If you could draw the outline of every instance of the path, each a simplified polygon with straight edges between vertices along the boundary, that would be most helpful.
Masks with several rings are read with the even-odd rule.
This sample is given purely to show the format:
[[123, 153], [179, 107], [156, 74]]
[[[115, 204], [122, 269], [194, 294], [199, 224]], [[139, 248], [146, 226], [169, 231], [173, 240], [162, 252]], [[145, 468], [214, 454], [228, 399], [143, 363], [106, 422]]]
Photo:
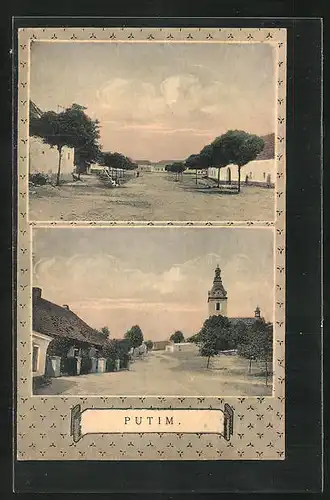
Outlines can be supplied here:
[[145, 359], [136, 361], [131, 364], [129, 371], [82, 375], [75, 377], [63, 377], [53, 380], [51, 385], [40, 390], [39, 394], [93, 395], [164, 395], [187, 396], [223, 396], [270, 395], [271, 389], [265, 387], [263, 382], [246, 377], [224, 374], [202, 371], [190, 371], [180, 370], [181, 360], [168, 353], [157, 351], [148, 354]]
[[151, 173], [143, 172], [138, 178], [134, 177], [120, 188], [111, 189], [100, 186], [79, 185], [75, 186], [64, 185], [59, 188], [49, 189], [46, 195], [38, 194], [33, 194], [30, 199], [30, 220], [96, 220], [111, 221], [115, 220], [156, 221], [191, 221], [220, 220], [224, 221], [247, 220], [274, 220], [274, 189], [269, 189], [251, 186], [247, 188], [243, 186], [240, 194], [222, 194], [213, 190], [209, 192], [196, 190], [194, 175], [183, 175], [183, 181], [174, 182], [175, 176], [165, 173]]

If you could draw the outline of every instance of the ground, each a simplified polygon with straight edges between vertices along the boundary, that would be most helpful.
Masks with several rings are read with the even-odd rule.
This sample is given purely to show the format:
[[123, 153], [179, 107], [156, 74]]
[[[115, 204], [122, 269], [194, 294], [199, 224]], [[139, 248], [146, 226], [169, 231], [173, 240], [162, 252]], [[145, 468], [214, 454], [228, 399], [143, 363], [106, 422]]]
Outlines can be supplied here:
[[220, 355], [210, 361], [210, 369], [206, 368], [207, 360], [194, 352], [184, 352], [170, 353], [163, 351], [149, 352], [144, 359], [138, 359], [131, 364], [129, 371], [102, 373], [52, 379], [51, 385], [39, 389], [37, 394], [48, 395], [62, 394], [71, 395], [130, 395], [195, 396], [260, 396], [271, 395], [271, 380], [266, 387], [261, 366], [253, 364], [252, 374], [248, 375], [248, 361], [237, 356]]
[[61, 220], [118, 221], [122, 220], [149, 221], [215, 221], [274, 220], [274, 189], [268, 189], [263, 187], [243, 186], [240, 194], [227, 194], [221, 193], [215, 188], [207, 190], [202, 180], [196, 187], [194, 175], [187, 174], [182, 176], [182, 180], [175, 182], [175, 175], [166, 173], [152, 173], [142, 172], [139, 177], [133, 177], [119, 188], [107, 188], [97, 182], [94, 176], [85, 176], [82, 182], [69, 185], [65, 184], [59, 187], [43, 186], [31, 189], [29, 219], [38, 221]]

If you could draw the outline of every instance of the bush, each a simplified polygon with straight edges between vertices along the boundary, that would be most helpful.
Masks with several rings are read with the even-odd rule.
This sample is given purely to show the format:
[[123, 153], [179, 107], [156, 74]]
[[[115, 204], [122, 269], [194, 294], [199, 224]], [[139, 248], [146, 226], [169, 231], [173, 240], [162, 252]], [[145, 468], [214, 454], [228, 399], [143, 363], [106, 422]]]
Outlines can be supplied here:
[[115, 371], [115, 359], [111, 358], [107, 358], [106, 363], [106, 370], [107, 372], [111, 372]]
[[85, 356], [81, 358], [81, 361], [80, 374], [87, 374], [91, 372], [92, 366], [92, 361], [90, 357]]
[[50, 179], [48, 175], [40, 172], [35, 172], [37, 173], [31, 173], [29, 176], [29, 181], [35, 185], [39, 185], [39, 186], [48, 184], [50, 181]]
[[68, 358], [62, 358], [61, 363], [61, 373], [64, 373], [70, 375], [68, 376], [73, 376], [77, 375], [77, 359], [74, 357], [70, 357]]

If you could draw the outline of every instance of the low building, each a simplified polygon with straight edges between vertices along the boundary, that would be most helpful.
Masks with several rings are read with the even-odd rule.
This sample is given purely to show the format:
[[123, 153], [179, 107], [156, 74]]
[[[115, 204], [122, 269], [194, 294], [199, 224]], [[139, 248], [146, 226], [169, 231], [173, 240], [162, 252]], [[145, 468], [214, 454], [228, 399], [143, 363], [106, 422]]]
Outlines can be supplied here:
[[[40, 173], [47, 174], [55, 180], [58, 171], [59, 155], [57, 148], [44, 143], [41, 138], [31, 136], [29, 139], [29, 174]], [[75, 169], [74, 160], [74, 148], [63, 146], [61, 154], [61, 171], [60, 180], [72, 180], [72, 173]]]
[[166, 172], [166, 165], [160, 164], [156, 164], [152, 166], [152, 171], [158, 173], [162, 172]]
[[153, 341], [153, 345], [152, 350], [155, 351], [164, 350], [167, 348], [165, 347], [169, 345], [172, 343], [168, 340], [163, 340], [161, 341]]
[[32, 342], [32, 366], [33, 376], [59, 376], [61, 373], [61, 361], [64, 358], [76, 358], [79, 370], [82, 357], [86, 356], [91, 359], [91, 367], [90, 371], [104, 371], [102, 367], [104, 363], [101, 360], [97, 368], [97, 360], [101, 350], [106, 341], [106, 337], [91, 327], [80, 318], [66, 305], [60, 306], [43, 298], [41, 289], [34, 286], [32, 297], [32, 317], [33, 321]]
[[151, 172], [153, 168], [154, 167], [150, 164], [138, 164], [138, 166], [137, 171], [142, 172]]
[[[268, 187], [274, 187], [276, 174], [276, 163], [274, 159], [268, 159], [266, 160], [257, 160], [249, 162], [249, 163], [241, 168], [241, 185], [256, 185]], [[234, 184], [238, 182], [238, 169], [236, 165], [229, 165], [220, 169], [220, 184]], [[218, 169], [213, 166], [208, 168], [207, 173], [209, 179], [218, 180]]]
[[190, 351], [196, 352], [198, 351], [198, 347], [195, 343], [189, 342], [183, 342], [181, 343], [170, 343], [172, 344], [166, 346], [165, 350], [168, 352], [188, 352], [186, 351], [192, 352]]

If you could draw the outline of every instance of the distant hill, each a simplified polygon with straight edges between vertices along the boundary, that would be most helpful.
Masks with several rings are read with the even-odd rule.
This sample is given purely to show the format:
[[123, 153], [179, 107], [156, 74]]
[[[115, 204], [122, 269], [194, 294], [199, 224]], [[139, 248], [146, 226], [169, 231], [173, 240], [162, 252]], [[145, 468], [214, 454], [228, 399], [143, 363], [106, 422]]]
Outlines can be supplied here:
[[139, 165], [151, 165], [154, 163], [149, 160], [135, 160], [135, 164], [136, 163]]
[[261, 137], [265, 143], [264, 150], [257, 156], [256, 160], [264, 160], [273, 159], [275, 156], [275, 135], [276, 134], [272, 133]]
[[182, 160], [175, 160], [171, 159], [173, 160], [161, 160], [156, 163], [156, 165], [164, 165], [173, 164], [175, 162], [184, 161]]

